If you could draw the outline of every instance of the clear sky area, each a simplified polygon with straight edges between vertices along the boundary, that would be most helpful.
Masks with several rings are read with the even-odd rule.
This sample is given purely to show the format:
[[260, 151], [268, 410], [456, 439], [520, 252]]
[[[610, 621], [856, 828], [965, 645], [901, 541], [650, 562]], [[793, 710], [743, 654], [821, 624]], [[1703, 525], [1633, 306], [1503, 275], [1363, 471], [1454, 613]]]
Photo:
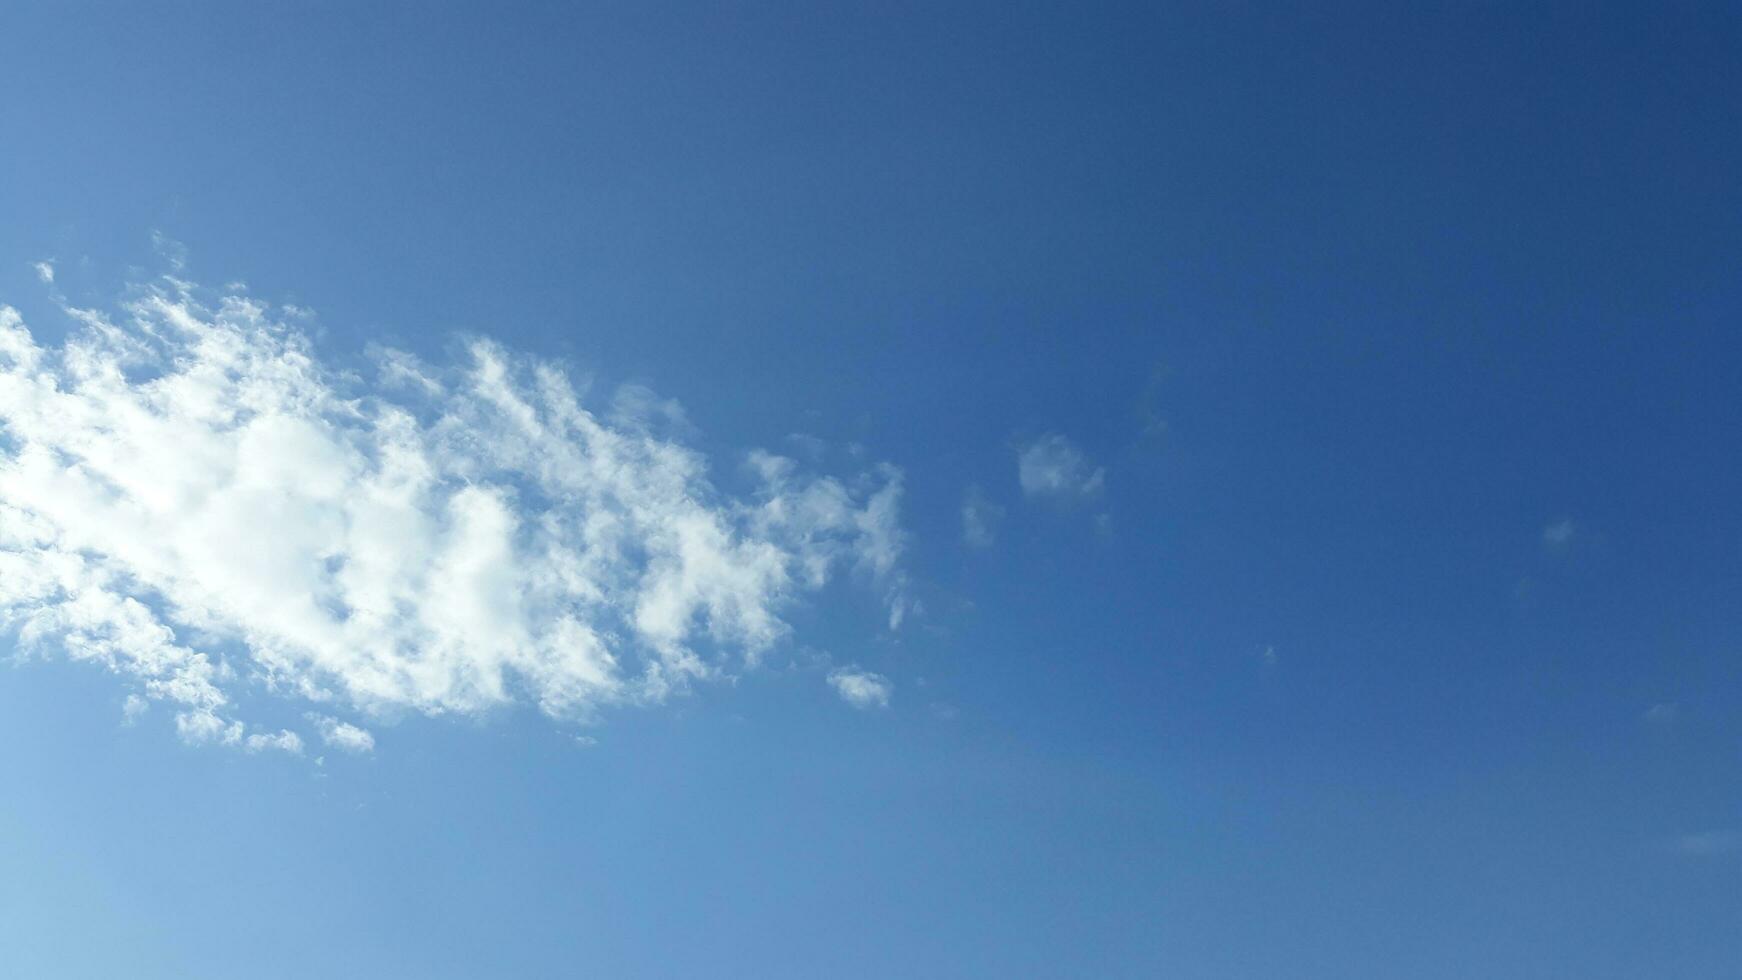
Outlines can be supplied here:
[[24, 980], [379, 978], [1734, 978], [1742, 969], [1742, 9], [1733, 4], [610, 4], [18, 2], [0, 8], [0, 977]]

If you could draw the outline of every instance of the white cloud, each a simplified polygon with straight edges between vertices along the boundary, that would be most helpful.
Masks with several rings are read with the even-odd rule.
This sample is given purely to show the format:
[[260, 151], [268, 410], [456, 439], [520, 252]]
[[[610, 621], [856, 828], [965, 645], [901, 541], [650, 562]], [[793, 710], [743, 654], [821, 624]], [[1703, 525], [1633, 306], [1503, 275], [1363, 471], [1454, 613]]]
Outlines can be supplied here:
[[892, 682], [881, 675], [855, 668], [840, 668], [829, 674], [828, 680], [843, 700], [854, 707], [861, 709], [886, 708], [893, 690]]
[[127, 694], [122, 706], [123, 725], [130, 726], [136, 723], [149, 709], [149, 702], [136, 694]]
[[1542, 538], [1545, 545], [1550, 548], [1561, 548], [1570, 543], [1577, 531], [1573, 521], [1564, 519], [1547, 525], [1542, 532]]
[[1005, 514], [1005, 509], [988, 498], [978, 486], [970, 486], [966, 492], [962, 508], [963, 542], [972, 548], [989, 548], [995, 541], [997, 529]]
[[40, 281], [45, 284], [53, 284], [55, 280], [55, 267], [52, 261], [41, 261], [33, 263], [33, 267]]
[[588, 717], [603, 705], [655, 703], [694, 680], [743, 670], [788, 633], [783, 609], [845, 570], [886, 596], [894, 619], [910, 604], [902, 571], [901, 472], [887, 465], [849, 480], [803, 475], [794, 461], [762, 452], [750, 456], [758, 488], [740, 499], [714, 487], [703, 456], [660, 432], [683, 425], [681, 410], [637, 388], [616, 399], [610, 419], [590, 412], [560, 366], [474, 341], [459, 365], [440, 367], [382, 350], [373, 382], [326, 367], [304, 334], [264, 305], [234, 292], [211, 297], [173, 277], [139, 290], [118, 316], [68, 309], [79, 325], [59, 347], [39, 345], [15, 310], [0, 306], [0, 627], [16, 631], [22, 646], [98, 663], [131, 680], [144, 698], [174, 705], [177, 729], [187, 741], [300, 751], [295, 733], [251, 734], [233, 700], [242, 685], [306, 702], [370, 712], [473, 713], [525, 699], [556, 718]]
[[276, 734], [252, 734], [247, 736], [243, 743], [246, 750], [252, 752], [275, 750], [297, 755], [302, 754], [303, 744], [301, 738], [295, 732], [281, 731]]
[[246, 733], [247, 726], [243, 722], [227, 720], [208, 708], [197, 708], [183, 711], [176, 716], [176, 727], [181, 737], [190, 744], [216, 744], [237, 747], [251, 753], [273, 750], [283, 751], [292, 754], [302, 754], [302, 740], [296, 733], [284, 730], [274, 733]]
[[308, 718], [315, 726], [325, 744], [331, 747], [354, 753], [368, 753], [374, 751], [375, 743], [373, 735], [367, 730], [336, 718], [311, 713]]
[[1018, 449], [1018, 472], [1021, 488], [1028, 496], [1047, 496], [1063, 498], [1093, 496], [1105, 487], [1105, 469], [1092, 464], [1083, 453], [1062, 435], [1049, 434], [1040, 437]]

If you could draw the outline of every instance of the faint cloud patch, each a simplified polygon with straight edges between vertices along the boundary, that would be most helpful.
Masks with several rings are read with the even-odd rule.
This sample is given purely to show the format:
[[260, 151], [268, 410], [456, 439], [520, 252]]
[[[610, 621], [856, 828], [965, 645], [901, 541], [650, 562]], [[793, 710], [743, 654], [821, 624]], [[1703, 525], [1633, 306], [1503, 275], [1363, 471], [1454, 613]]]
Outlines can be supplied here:
[[1094, 465], [1085, 454], [1063, 435], [1054, 433], [1041, 436], [1017, 448], [1019, 484], [1025, 494], [1032, 497], [1049, 497], [1066, 499], [1089, 497], [1101, 492], [1105, 485], [1105, 468]]
[[967, 489], [961, 511], [964, 543], [973, 548], [988, 548], [995, 542], [997, 531], [1005, 516], [1005, 509], [991, 500], [976, 484]]
[[1169, 372], [1166, 366], [1158, 364], [1152, 371], [1138, 402], [1139, 439], [1151, 441], [1159, 440], [1166, 436], [1168, 429], [1168, 422], [1161, 410], [1161, 395]]
[[1545, 547], [1554, 550], [1564, 549], [1572, 542], [1577, 532], [1576, 524], [1569, 519], [1563, 519], [1547, 525], [1543, 530], [1542, 539]]
[[1644, 713], [1642, 717], [1645, 722], [1654, 726], [1665, 727], [1675, 724], [1680, 718], [1680, 705], [1675, 702], [1662, 702], [1651, 705]]
[[864, 710], [887, 708], [894, 687], [888, 679], [881, 675], [854, 667], [837, 669], [828, 675], [828, 681], [842, 699], [854, 707]]
[[675, 399], [661, 398], [650, 388], [637, 384], [623, 384], [612, 394], [610, 419], [625, 430], [646, 433], [656, 433], [665, 437], [693, 438], [697, 433], [681, 404]]
[[179, 241], [166, 235], [160, 230], [154, 230], [151, 234], [153, 250], [176, 272], [184, 271], [187, 263], [188, 251], [185, 245]]
[[795, 432], [786, 436], [786, 442], [790, 445], [802, 456], [812, 462], [820, 462], [828, 452], [829, 446], [825, 440], [807, 433]]
[[1705, 859], [1732, 857], [1742, 853], [1742, 833], [1726, 830], [1684, 834], [1667, 841], [1669, 850], [1684, 857]]

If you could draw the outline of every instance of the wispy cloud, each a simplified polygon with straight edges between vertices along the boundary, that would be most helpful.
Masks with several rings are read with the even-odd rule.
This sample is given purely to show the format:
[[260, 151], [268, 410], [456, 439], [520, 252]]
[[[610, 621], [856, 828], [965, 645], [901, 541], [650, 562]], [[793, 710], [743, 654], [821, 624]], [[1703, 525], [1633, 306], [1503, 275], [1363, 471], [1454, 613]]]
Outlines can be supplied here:
[[1546, 526], [1541, 534], [1545, 547], [1552, 549], [1558, 549], [1566, 547], [1573, 539], [1577, 530], [1575, 525], [1570, 519], [1562, 519]]
[[997, 530], [1005, 514], [1005, 509], [991, 500], [978, 486], [970, 486], [966, 491], [961, 511], [964, 543], [971, 547], [982, 548], [990, 547], [995, 541]]
[[1660, 726], [1669, 726], [1675, 724], [1680, 718], [1680, 705], [1675, 702], [1661, 702], [1652, 704], [1643, 714], [1643, 720], [1650, 724]]
[[842, 699], [852, 706], [862, 709], [883, 708], [887, 707], [893, 691], [892, 683], [881, 675], [856, 668], [842, 668], [831, 673], [828, 679]]
[[1158, 440], [1167, 434], [1168, 422], [1161, 408], [1161, 399], [1163, 388], [1169, 373], [1165, 365], [1157, 364], [1151, 371], [1149, 379], [1138, 400], [1137, 411], [1140, 424], [1140, 438], [1146, 440]]
[[117, 316], [69, 308], [79, 326], [60, 347], [39, 344], [15, 310], [0, 306], [0, 626], [15, 630], [23, 646], [99, 663], [131, 681], [143, 698], [171, 704], [184, 739], [261, 750], [301, 751], [295, 732], [259, 733], [238, 717], [239, 687], [323, 707], [316, 729], [330, 745], [366, 749], [373, 736], [332, 716], [337, 710], [472, 713], [526, 699], [553, 717], [584, 719], [604, 705], [655, 703], [696, 680], [747, 668], [789, 631], [782, 609], [841, 573], [854, 575], [905, 611], [899, 471], [885, 466], [849, 479], [816, 476], [769, 452], [749, 456], [756, 487], [735, 497], [712, 484], [706, 459], [678, 439], [682, 411], [640, 389], [623, 392], [603, 417], [586, 408], [560, 366], [474, 340], [456, 365], [432, 366], [402, 352], [378, 351], [373, 378], [330, 369], [295, 322], [236, 291], [213, 295], [173, 278], [139, 288]]
[[1018, 475], [1021, 488], [1029, 496], [1067, 498], [1087, 497], [1099, 493], [1105, 486], [1105, 469], [1092, 464], [1078, 448], [1061, 434], [1047, 434], [1018, 447]]
[[164, 234], [161, 230], [155, 230], [150, 234], [153, 248], [160, 258], [169, 264], [170, 268], [179, 274], [186, 266], [188, 255], [187, 247], [181, 242]]
[[1727, 831], [1708, 831], [1681, 835], [1668, 841], [1670, 850], [1685, 857], [1700, 858], [1728, 857], [1742, 854], [1742, 833]]

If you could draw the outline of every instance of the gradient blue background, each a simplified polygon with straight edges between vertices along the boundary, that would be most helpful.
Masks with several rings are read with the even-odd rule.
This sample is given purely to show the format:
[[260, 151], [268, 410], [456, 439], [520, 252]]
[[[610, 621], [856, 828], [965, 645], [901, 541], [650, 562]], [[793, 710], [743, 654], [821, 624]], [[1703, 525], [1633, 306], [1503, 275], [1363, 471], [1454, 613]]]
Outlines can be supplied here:
[[[1678, 844], [1742, 833], [1742, 339], [1742, 14], [1735, 5], [598, 5], [18, 3], [0, 12], [0, 296], [51, 337], [56, 320], [29, 263], [52, 256], [73, 299], [103, 304], [133, 275], [161, 270], [153, 230], [188, 245], [190, 277], [318, 309], [333, 360], [386, 340], [438, 357], [454, 331], [474, 331], [681, 399], [717, 458], [802, 431], [904, 467], [911, 574], [929, 612], [891, 641], [849, 600], [800, 615], [800, 641], [889, 674], [899, 685], [889, 712], [854, 713], [805, 671], [765, 671], [651, 711], [614, 714], [588, 750], [530, 712], [382, 728], [375, 756], [311, 762], [186, 748], [161, 723], [120, 727], [121, 687], [93, 668], [38, 660], [0, 671], [0, 975], [23, 978], [558, 977], [1734, 977], [1742, 965], [1742, 853]], [[1100, 504], [1071, 509], [1021, 499], [1012, 440], [1065, 433], [1109, 471]], [[963, 549], [958, 510], [971, 483], [1009, 510], [992, 550]], [[1568, 519], [1566, 547], [1545, 546], [1543, 528]]]

